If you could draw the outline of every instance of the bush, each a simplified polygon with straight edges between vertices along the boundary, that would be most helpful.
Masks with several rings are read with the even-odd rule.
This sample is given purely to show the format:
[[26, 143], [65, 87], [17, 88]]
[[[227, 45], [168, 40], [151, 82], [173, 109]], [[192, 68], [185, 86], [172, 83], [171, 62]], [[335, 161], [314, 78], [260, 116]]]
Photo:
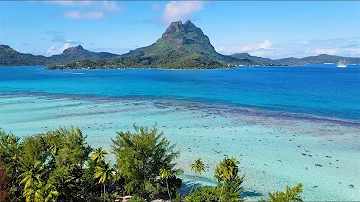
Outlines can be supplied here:
[[269, 202], [284, 202], [282, 201], [291, 202], [301, 202], [303, 201], [301, 197], [299, 195], [302, 191], [302, 185], [300, 182], [298, 185], [292, 188], [291, 189], [288, 185], [286, 188], [286, 191], [284, 192], [280, 192], [278, 191], [274, 193], [268, 193], [270, 198]]
[[197, 186], [193, 192], [186, 196], [185, 201], [186, 202], [217, 202], [219, 201], [218, 190], [217, 188], [209, 187], [210, 186], [206, 186], [201, 189], [200, 190]]
[[130, 202], [146, 202], [146, 200], [141, 197], [137, 196], [135, 196], [131, 198], [127, 201]]

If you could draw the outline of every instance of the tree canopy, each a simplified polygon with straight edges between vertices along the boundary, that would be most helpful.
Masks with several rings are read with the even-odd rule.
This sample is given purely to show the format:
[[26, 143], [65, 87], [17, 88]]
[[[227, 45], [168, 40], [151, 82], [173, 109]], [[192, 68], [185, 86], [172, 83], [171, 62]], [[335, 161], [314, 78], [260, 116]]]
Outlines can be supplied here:
[[125, 179], [125, 189], [128, 193], [140, 195], [147, 198], [151, 198], [161, 190], [161, 182], [159, 173], [160, 169], [165, 169], [171, 173], [177, 172], [175, 160], [179, 155], [179, 151], [174, 151], [175, 145], [171, 144], [167, 139], [163, 137], [163, 132], [158, 132], [155, 124], [152, 128], [144, 127], [138, 127], [134, 125], [134, 132], [127, 131], [125, 132], [118, 132], [116, 138], [112, 140], [113, 142], [112, 146], [116, 160], [116, 167], [119, 172], [119, 176]]
[[[175, 162], [180, 153], [175, 150], [175, 145], [170, 143], [164, 136], [163, 132], [159, 132], [155, 124], [152, 128], [134, 126], [134, 131], [118, 132], [116, 137], [112, 141], [112, 153], [115, 157], [116, 162], [106, 161], [107, 152], [101, 148], [93, 149], [86, 143], [86, 138], [78, 128], [71, 127], [69, 128], [61, 127], [57, 130], [25, 137], [21, 139], [11, 133], [6, 133], [0, 129], [0, 201], [33, 201], [37, 202], [56, 201], [114, 201], [117, 196], [126, 195], [134, 195], [132, 201], [148, 201], [152, 199], [171, 199], [175, 202], [181, 201], [179, 190], [182, 181], [178, 177], [182, 170], [178, 169]], [[239, 162], [234, 158], [225, 158], [216, 166], [214, 178], [219, 184], [214, 187], [196, 187], [194, 191], [186, 196], [185, 201], [190, 202], [226, 202], [241, 201], [240, 195], [243, 191], [242, 185], [244, 178], [239, 168]], [[303, 186], [300, 184], [293, 188], [287, 187], [285, 192], [269, 193], [269, 202], [287, 201], [291, 202], [302, 201], [300, 194]], [[205, 171], [205, 165], [200, 158], [190, 165], [191, 170], [195, 172], [195, 177]]]

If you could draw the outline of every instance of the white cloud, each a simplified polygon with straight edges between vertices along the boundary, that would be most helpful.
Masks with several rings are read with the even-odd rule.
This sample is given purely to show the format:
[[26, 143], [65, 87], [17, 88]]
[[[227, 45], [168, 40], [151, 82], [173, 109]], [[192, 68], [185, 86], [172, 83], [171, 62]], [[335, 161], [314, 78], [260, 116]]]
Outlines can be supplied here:
[[53, 3], [58, 4], [64, 6], [69, 6], [82, 7], [87, 6], [93, 3], [93, 1], [86, 0], [78, 1], [68, 1], [64, 0], [66, 1], [48, 1], [49, 3]]
[[69, 1], [63, 0], [65, 1], [48, 1], [48, 3], [51, 3], [56, 4], [67, 7], [74, 7], [85, 10], [84, 6], [88, 8], [85, 9], [90, 9], [97, 10], [92, 12], [88, 11], [69, 11], [64, 13], [63, 16], [66, 17], [76, 19], [97, 19], [102, 18], [104, 17], [106, 12], [110, 12], [114, 13], [119, 12], [122, 10], [117, 4], [115, 1], [101, 0], [103, 1], [93, 1], [87, 0]]
[[258, 44], [251, 44], [234, 46], [222, 47], [215, 49], [219, 52], [225, 54], [229, 54], [246, 52], [254, 56], [267, 56], [277, 54], [280, 50], [281, 49], [273, 48], [273, 44], [270, 40], [266, 40], [262, 43]]
[[299, 58], [324, 54], [344, 56], [355, 57], [360, 57], [360, 37], [350, 37], [352, 38], [330, 39], [324, 40], [320, 40], [302, 41], [294, 43], [288, 43], [278, 44], [274, 45], [271, 41], [267, 40], [266, 39], [263, 43], [255, 44], [225, 45], [221, 44], [222, 45], [215, 49], [220, 53], [228, 55], [238, 53], [246, 52], [254, 56], [276, 58], [295, 57]]
[[350, 56], [352, 56], [359, 57], [360, 55], [360, 48], [350, 48], [346, 49], [346, 50]]
[[166, 6], [164, 11], [163, 12], [161, 19], [164, 22], [171, 22], [190, 18], [192, 13], [203, 9], [203, 2], [199, 1], [170, 1]]
[[63, 14], [63, 16], [67, 18], [78, 19], [97, 19], [105, 17], [102, 11], [98, 12], [86, 12], [74, 11], [70, 11]]
[[45, 53], [42, 49], [41, 52], [43, 52], [47, 55], [53, 55], [60, 54], [66, 49], [72, 46], [71, 45], [70, 43], [65, 43], [64, 45], [59, 48], [57, 48], [54, 46], [52, 46], [45, 51]]
[[107, 1], [103, 1], [103, 7], [107, 10], [113, 12], [119, 12], [122, 10], [117, 6], [116, 2], [112, 1], [111, 2]]
[[268, 40], [265, 40], [265, 42], [258, 45], [259, 46], [255, 49], [258, 50], [265, 49], [266, 50], [270, 49], [272, 46], [272, 42]]
[[311, 42], [305, 40], [301, 42], [302, 47], [304, 45], [309, 45], [310, 43]]
[[57, 51], [55, 47], [56, 46], [52, 46], [48, 49], [47, 49], [46, 53], [47, 51], [47, 53], [52, 55], [57, 53]]
[[337, 49], [325, 48], [318, 48], [319, 49], [316, 49], [312, 52], [317, 55], [323, 54], [334, 55], [335, 55], [339, 52], [338, 51]]
[[70, 47], [70, 44], [69, 43], [65, 43], [60, 49], [61, 53], [62, 52], [66, 49]]

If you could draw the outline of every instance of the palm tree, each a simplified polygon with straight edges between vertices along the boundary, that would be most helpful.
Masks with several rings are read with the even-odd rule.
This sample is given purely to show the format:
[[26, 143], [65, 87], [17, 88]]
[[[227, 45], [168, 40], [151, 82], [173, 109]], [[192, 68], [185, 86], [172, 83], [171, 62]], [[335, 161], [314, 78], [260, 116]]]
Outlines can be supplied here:
[[172, 201], [169, 189], [168, 182], [167, 180], [170, 175], [171, 175], [170, 171], [164, 168], [161, 168], [160, 171], [160, 175], [163, 180], [165, 178], [167, 189], [170, 200], [171, 201]]
[[238, 171], [239, 171], [236, 160], [235, 158], [225, 158], [216, 168], [214, 177], [218, 179], [218, 182], [222, 182], [223, 183], [222, 186], [219, 199], [219, 202], [221, 201], [221, 198], [223, 190], [225, 183], [230, 180], [234, 177], [237, 176]]
[[42, 190], [43, 184], [42, 177], [44, 173], [44, 168], [39, 161], [36, 161], [32, 167], [27, 171], [23, 173], [19, 176], [21, 180], [20, 184], [24, 184], [24, 191], [23, 195], [25, 196], [27, 202], [28, 201], [40, 201], [43, 199], [42, 194]]
[[93, 160], [96, 164], [100, 164], [105, 158], [105, 156], [107, 153], [105, 149], [104, 151], [102, 147], [100, 147], [96, 149], [95, 150], [92, 155], [92, 162]]
[[52, 184], [47, 184], [44, 188], [44, 194], [45, 192], [44, 196], [46, 196], [45, 198], [45, 202], [54, 201], [56, 201], [57, 197], [58, 197], [59, 193]]
[[191, 171], [194, 171], [195, 175], [194, 176], [194, 182], [192, 187], [190, 191], [190, 193], [191, 193], [194, 187], [196, 182], [196, 177], [198, 175], [196, 174], [201, 175], [202, 172], [205, 172], [205, 165], [202, 161], [201, 158], [198, 158], [194, 163], [190, 165]]
[[44, 196], [43, 190], [40, 184], [30, 183], [24, 190], [23, 195], [25, 198], [26, 202], [43, 202], [44, 200]]
[[62, 175], [60, 175], [62, 174], [53, 176], [53, 178], [54, 184], [53, 182], [54, 187], [58, 192], [59, 196], [60, 195], [58, 199], [60, 201], [64, 201], [66, 197], [66, 196], [70, 196], [73, 192], [73, 188], [75, 188], [74, 180], [75, 182], [76, 178], [72, 176]]
[[105, 191], [106, 183], [111, 180], [112, 180], [113, 176], [113, 172], [116, 170], [110, 165], [110, 160], [109, 162], [104, 164], [101, 166], [96, 166], [95, 171], [94, 177], [95, 179], [99, 179], [98, 182], [99, 184], [103, 184], [104, 194], [103, 196], [105, 202]]
[[54, 186], [50, 184], [46, 184], [45, 186], [33, 184], [29, 185], [24, 191], [23, 196], [25, 197], [26, 201], [27, 202], [55, 202], [58, 196], [58, 192], [55, 190]]

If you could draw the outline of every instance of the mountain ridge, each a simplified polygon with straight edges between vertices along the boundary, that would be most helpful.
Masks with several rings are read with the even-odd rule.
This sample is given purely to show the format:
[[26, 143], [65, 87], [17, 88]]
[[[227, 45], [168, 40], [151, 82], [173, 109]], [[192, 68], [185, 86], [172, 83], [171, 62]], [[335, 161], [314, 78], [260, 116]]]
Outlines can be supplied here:
[[262, 57], [252, 56], [248, 53], [235, 53], [230, 56], [240, 59], [248, 59], [261, 64], [262, 65], [286, 66], [293, 66], [311, 64], [337, 63], [340, 60], [345, 60], [349, 64], [360, 64], [360, 58], [352, 57], [338, 56], [336, 55], [322, 54], [314, 56], [308, 56], [300, 58], [291, 57], [278, 59], [273, 59]]
[[51, 69], [68, 68], [107, 68], [138, 67], [196, 69], [218, 68], [233, 67], [240, 65], [266, 65], [279, 66], [302, 65], [316, 63], [336, 63], [340, 60], [345, 60], [349, 63], [354, 64], [360, 64], [360, 58], [355, 58], [332, 55], [321, 54], [317, 56], [310, 56], [302, 58], [289, 58], [275, 59], [253, 56], [247, 53], [237, 53], [230, 55], [223, 55], [217, 52], [212, 45], [208, 36], [204, 34], [202, 30], [194, 25], [189, 19], [184, 24], [180, 21], [172, 22], [161, 36], [152, 44], [148, 46], [138, 48], [121, 55], [105, 52], [93, 52], [85, 49], [80, 45], [67, 48], [60, 54], [47, 57], [45, 56], [20, 53], [7, 45], [0, 45], [0, 66], [34, 66], [38, 65], [47, 66]]
[[182, 51], [186, 55], [199, 54], [208, 57], [210, 57], [222, 62], [233, 62], [237, 59], [217, 53], [215, 49], [212, 45], [208, 36], [203, 33], [201, 29], [197, 27], [188, 19], [184, 24], [180, 21], [172, 22], [159, 39], [156, 40], [156, 42], [148, 46], [143, 47], [132, 50], [128, 53], [122, 55], [125, 56], [143, 56], [145, 57], [149, 56], [160, 55], [164, 52], [168, 53], [168, 52], [176, 50]]
[[119, 55], [111, 53], [103, 52], [93, 52], [85, 49], [80, 45], [74, 47], [70, 47], [66, 49], [60, 54], [49, 56], [48, 57], [41, 55], [35, 55], [27, 53], [21, 53], [15, 50], [9, 46], [0, 44], [0, 65], [5, 66], [40, 66], [53, 65], [57, 64], [59, 65], [65, 64], [76, 61], [86, 59], [107, 59], [119, 56]]

